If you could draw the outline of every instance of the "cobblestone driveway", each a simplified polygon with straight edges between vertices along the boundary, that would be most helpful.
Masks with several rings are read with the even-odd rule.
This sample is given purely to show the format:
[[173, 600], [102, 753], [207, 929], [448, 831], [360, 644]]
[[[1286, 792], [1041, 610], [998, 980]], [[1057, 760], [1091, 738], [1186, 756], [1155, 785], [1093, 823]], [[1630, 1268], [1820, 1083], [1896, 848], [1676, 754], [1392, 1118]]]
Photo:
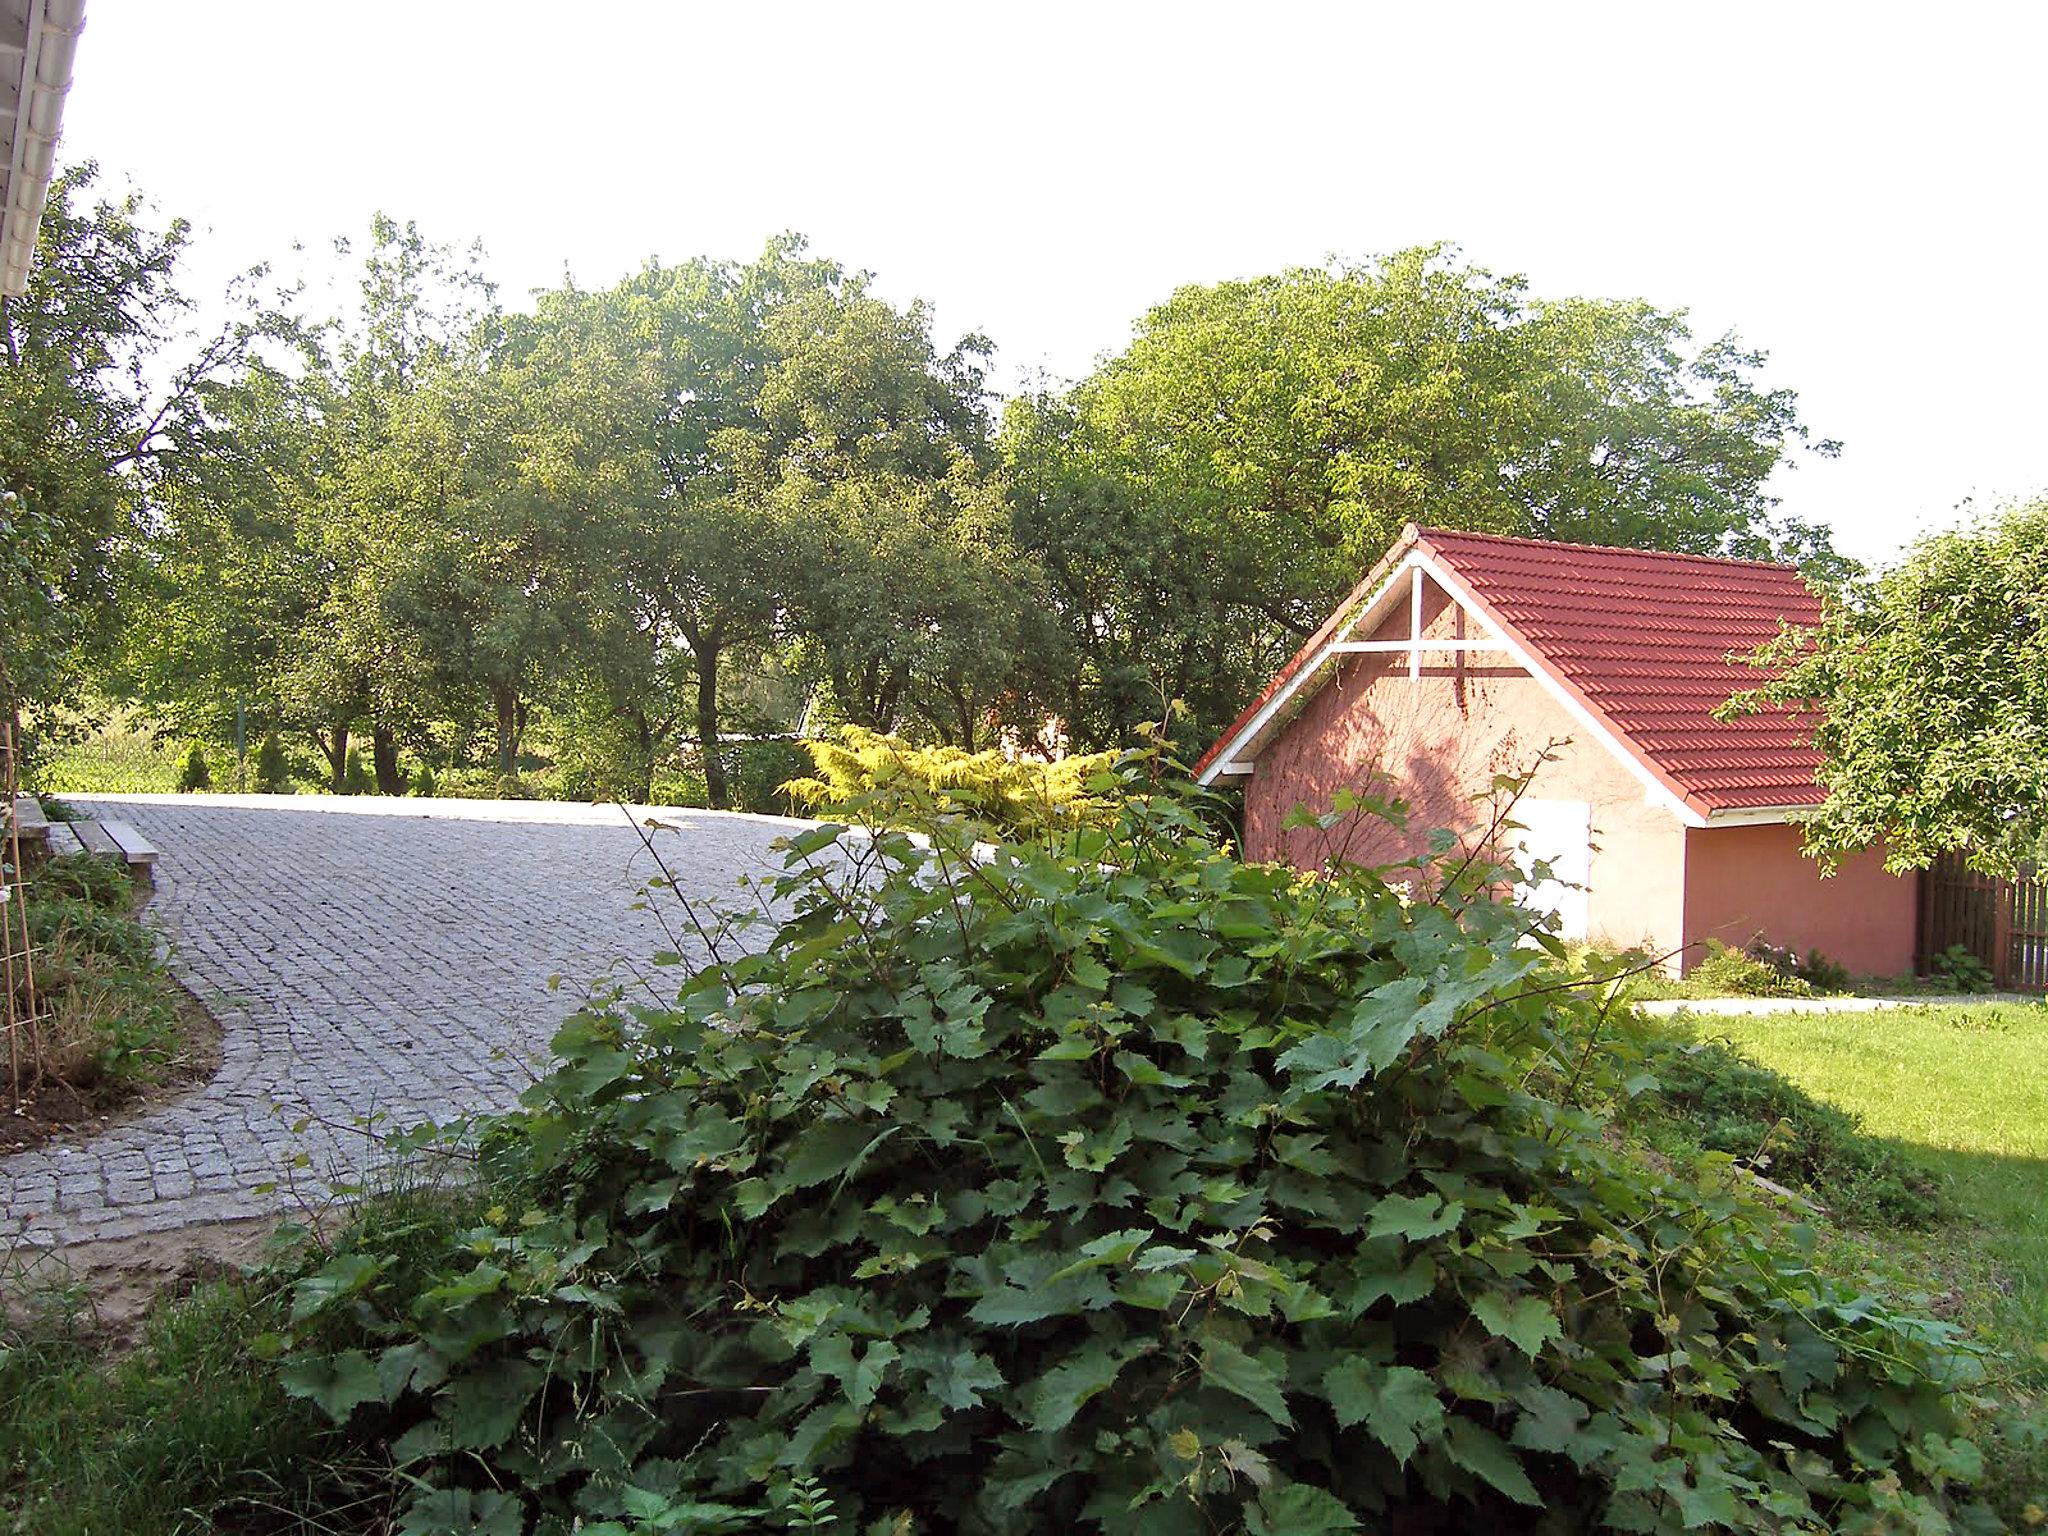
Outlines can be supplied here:
[[[0, 1245], [118, 1238], [278, 1209], [287, 1193], [256, 1194], [256, 1186], [283, 1178], [295, 1153], [309, 1154], [313, 1172], [293, 1175], [301, 1188], [323, 1189], [328, 1174], [351, 1177], [370, 1167], [378, 1148], [357, 1128], [365, 1115], [383, 1115], [385, 1129], [511, 1103], [574, 999], [574, 989], [618, 964], [643, 963], [668, 942], [654, 913], [632, 909], [657, 869], [618, 808], [521, 803], [317, 798], [140, 796], [74, 800], [92, 814], [130, 820], [161, 850], [149, 919], [172, 945], [174, 970], [223, 1023], [223, 1063], [212, 1082], [80, 1145], [52, 1145], [0, 1160]], [[657, 847], [685, 893], [732, 902], [739, 877], [780, 867], [770, 843], [794, 824], [761, 818], [673, 810], [658, 814], [680, 830], [654, 833]]]

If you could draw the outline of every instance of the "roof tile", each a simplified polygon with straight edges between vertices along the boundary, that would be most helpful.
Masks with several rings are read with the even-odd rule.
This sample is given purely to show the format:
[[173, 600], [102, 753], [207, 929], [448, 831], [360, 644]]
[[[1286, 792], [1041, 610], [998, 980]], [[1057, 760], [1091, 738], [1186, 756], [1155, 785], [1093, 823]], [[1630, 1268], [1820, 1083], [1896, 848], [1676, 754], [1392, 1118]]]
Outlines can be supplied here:
[[1811, 715], [1776, 711], [1720, 722], [1712, 712], [1732, 694], [1760, 682], [1760, 672], [1740, 659], [1777, 634], [1782, 621], [1806, 627], [1821, 618], [1821, 600], [1791, 566], [1708, 556], [1572, 544], [1424, 528], [1412, 529], [1196, 765], [1200, 772], [1290, 679], [1311, 662], [1348, 612], [1411, 547], [1421, 546], [1455, 577], [1554, 677], [1580, 698], [1651, 771], [1700, 812], [1819, 804]]
[[1712, 712], [1733, 693], [1757, 685], [1760, 674], [1740, 658], [1778, 634], [1781, 622], [1810, 626], [1820, 620], [1821, 600], [1791, 566], [1696, 555], [1579, 545], [1425, 529], [1418, 538], [1538, 656], [1605, 718], [1621, 738], [1705, 811], [1819, 803], [1810, 716], [1772, 712], [1719, 722]]

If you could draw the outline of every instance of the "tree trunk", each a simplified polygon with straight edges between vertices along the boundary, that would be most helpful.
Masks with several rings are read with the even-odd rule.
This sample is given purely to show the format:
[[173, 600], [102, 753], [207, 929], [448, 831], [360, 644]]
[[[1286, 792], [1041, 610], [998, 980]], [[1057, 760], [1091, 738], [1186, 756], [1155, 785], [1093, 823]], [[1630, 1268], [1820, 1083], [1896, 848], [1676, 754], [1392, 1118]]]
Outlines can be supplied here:
[[707, 642], [695, 648], [697, 665], [696, 714], [697, 731], [704, 768], [708, 804], [714, 809], [727, 809], [731, 806], [719, 741], [717, 702], [717, 673], [718, 649], [715, 644]]
[[406, 779], [400, 774], [395, 734], [389, 726], [376, 725], [372, 733], [372, 750], [374, 774], [379, 795], [401, 796], [406, 790]]
[[654, 746], [655, 734], [648, 716], [644, 710], [635, 709], [629, 712], [629, 721], [632, 727], [637, 750], [634, 765], [635, 786], [639, 803], [646, 804], [652, 800], [652, 783], [654, 764]]
[[496, 717], [497, 735], [498, 770], [501, 777], [510, 777], [516, 773], [519, 717], [519, 700], [515, 689], [505, 685], [493, 685], [492, 692]]
[[338, 721], [328, 734], [315, 733], [330, 770], [330, 791], [338, 795], [346, 792], [346, 766], [350, 735], [349, 725]]

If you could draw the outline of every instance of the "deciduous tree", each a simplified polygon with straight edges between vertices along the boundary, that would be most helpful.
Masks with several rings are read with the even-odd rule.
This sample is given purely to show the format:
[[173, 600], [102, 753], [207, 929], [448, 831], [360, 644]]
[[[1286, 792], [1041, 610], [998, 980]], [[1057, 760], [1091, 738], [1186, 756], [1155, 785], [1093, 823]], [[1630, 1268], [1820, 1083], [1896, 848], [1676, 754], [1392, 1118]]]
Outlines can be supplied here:
[[1844, 855], [1882, 844], [1892, 870], [1922, 868], [1943, 852], [1961, 852], [1980, 870], [2001, 875], [2048, 852], [2048, 501], [2034, 501], [1973, 525], [1929, 537], [1874, 581], [1852, 584], [1827, 609], [1818, 629], [1789, 631], [1757, 657], [1779, 675], [1730, 702], [1727, 714], [1774, 707], [1819, 710], [1815, 741], [1825, 760], [1819, 776], [1829, 799], [1805, 825], [1807, 847], [1830, 867]]
[[1782, 541], [1767, 480], [1793, 448], [1833, 449], [1808, 437], [1791, 392], [1758, 383], [1763, 356], [1729, 337], [1696, 345], [1682, 315], [1643, 303], [1536, 299], [1522, 280], [1459, 264], [1448, 248], [1428, 247], [1373, 261], [1182, 290], [1140, 320], [1133, 344], [1066, 395], [1041, 394], [1013, 404], [1004, 426], [1022, 543], [1045, 562], [1076, 680], [1061, 704], [1090, 741], [1122, 738], [1166, 696], [1188, 699], [1194, 736], [1220, 725], [1411, 521], [1485, 531], [1707, 553], [1761, 553]]
[[0, 504], [0, 652], [15, 699], [44, 707], [69, 698], [117, 630], [119, 571], [124, 557], [154, 534], [167, 484], [219, 447], [218, 421], [209, 412], [209, 396], [282, 321], [274, 306], [259, 299], [260, 270], [238, 280], [230, 294], [229, 317], [215, 329], [196, 328], [192, 302], [178, 284], [191, 233], [182, 219], [157, 224], [142, 196], [100, 197], [96, 167], [89, 162], [65, 170], [55, 179], [40, 225], [38, 253], [23, 297], [0, 297], [0, 487], [9, 498]]

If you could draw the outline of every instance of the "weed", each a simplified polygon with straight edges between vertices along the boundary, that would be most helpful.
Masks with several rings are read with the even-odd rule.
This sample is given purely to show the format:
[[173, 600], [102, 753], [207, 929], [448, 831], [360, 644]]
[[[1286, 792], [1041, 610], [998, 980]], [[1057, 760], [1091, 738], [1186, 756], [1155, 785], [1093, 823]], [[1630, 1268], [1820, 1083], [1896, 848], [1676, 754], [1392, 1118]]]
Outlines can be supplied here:
[[347, 1448], [303, 1405], [284, 1396], [271, 1367], [250, 1351], [251, 1341], [283, 1321], [283, 1295], [258, 1281], [211, 1281], [157, 1308], [134, 1352], [104, 1360], [84, 1292], [72, 1286], [20, 1297], [14, 1319], [0, 1325], [0, 1528], [9, 1536], [168, 1536], [212, 1531], [337, 1533], [370, 1530], [389, 1502], [389, 1472]]

